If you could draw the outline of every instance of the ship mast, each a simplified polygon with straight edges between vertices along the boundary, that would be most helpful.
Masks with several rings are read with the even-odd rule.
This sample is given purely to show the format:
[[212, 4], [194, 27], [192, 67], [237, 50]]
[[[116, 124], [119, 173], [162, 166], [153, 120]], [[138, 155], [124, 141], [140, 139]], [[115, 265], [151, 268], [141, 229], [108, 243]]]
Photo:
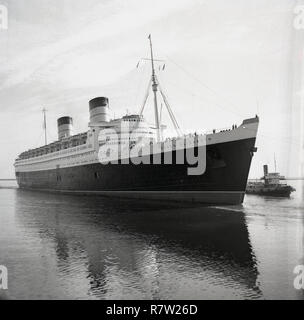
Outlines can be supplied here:
[[154, 95], [154, 106], [155, 118], [155, 122], [157, 133], [157, 140], [159, 143], [162, 139], [162, 133], [160, 119], [160, 115], [158, 109], [157, 93], [160, 91], [160, 93], [168, 112], [174, 127], [176, 131], [178, 136], [181, 136], [182, 134], [181, 130], [171, 108], [167, 98], [156, 76], [154, 62], [157, 61], [162, 61], [154, 59], [152, 42], [151, 33], [148, 38], [150, 41], [150, 47], [151, 59], [143, 59], [146, 60], [151, 60], [152, 72], [152, 76], [149, 82], [144, 98], [139, 114], [141, 116], [145, 108], [149, 94], [151, 86], [152, 84], [152, 88]]
[[47, 110], [45, 108], [42, 110], [43, 114], [43, 118], [44, 120], [43, 125], [44, 133], [45, 141], [45, 145], [47, 145], [47, 127], [46, 114]]
[[160, 133], [160, 125], [159, 118], [158, 105], [157, 98], [158, 84], [156, 78], [155, 70], [154, 65], [154, 60], [153, 51], [151, 33], [149, 36], [150, 46], [151, 56], [152, 74], [152, 88], [154, 95], [154, 103], [155, 121], [157, 133], [157, 140], [158, 142], [161, 140]]

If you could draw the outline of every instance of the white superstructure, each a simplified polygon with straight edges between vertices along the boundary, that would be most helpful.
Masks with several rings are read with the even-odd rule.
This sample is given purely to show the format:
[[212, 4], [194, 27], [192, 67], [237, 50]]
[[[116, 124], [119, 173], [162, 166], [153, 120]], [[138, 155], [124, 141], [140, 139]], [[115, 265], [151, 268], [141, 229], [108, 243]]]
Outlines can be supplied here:
[[[156, 142], [156, 128], [148, 124], [142, 115], [126, 115], [124, 117], [107, 121], [91, 122], [89, 124], [90, 128], [87, 132], [71, 136], [67, 135], [55, 142], [39, 148], [27, 151], [22, 153], [15, 162], [15, 167], [16, 173], [49, 170], [86, 165], [100, 162], [98, 155], [100, 148], [107, 144], [107, 148], [111, 153], [111, 146], [114, 150], [118, 146], [126, 146], [131, 148], [137, 143], [144, 141], [153, 144], [160, 144], [160, 151], [168, 141], [172, 141], [173, 148], [179, 139], [183, 139], [185, 137], [179, 137], [165, 140], [167, 141]], [[254, 118], [252, 121], [245, 120], [240, 126], [233, 129], [222, 130], [217, 132], [215, 130], [210, 134], [205, 135], [206, 145], [210, 145], [215, 144], [241, 140], [251, 138], [256, 136], [258, 125]]]

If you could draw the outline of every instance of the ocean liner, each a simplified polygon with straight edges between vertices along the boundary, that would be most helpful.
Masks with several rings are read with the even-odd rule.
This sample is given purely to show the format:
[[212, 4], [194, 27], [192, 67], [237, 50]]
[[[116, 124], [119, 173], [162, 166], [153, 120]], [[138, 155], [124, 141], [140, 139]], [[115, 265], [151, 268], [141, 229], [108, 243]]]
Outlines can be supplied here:
[[[225, 130], [215, 130], [211, 133], [183, 135], [170, 106], [167, 98], [161, 87], [155, 71], [151, 35], [150, 38], [152, 74], [144, 101], [138, 114], [124, 116], [118, 119], [110, 119], [109, 99], [105, 97], [94, 98], [89, 103], [90, 120], [88, 132], [73, 135], [73, 119], [69, 116], [58, 118], [58, 141], [24, 152], [18, 156], [15, 162], [16, 179], [20, 188], [25, 189], [62, 192], [70, 192], [82, 194], [96, 194], [105, 196], [150, 199], [160, 201], [181, 201], [214, 204], [239, 204], [243, 202], [252, 158], [256, 149], [255, 144], [259, 121], [257, 116], [243, 121], [239, 126], [235, 125]], [[177, 132], [177, 137], [163, 140], [163, 130], [165, 126], [161, 123], [161, 114], [158, 107], [158, 97], [159, 93]], [[150, 91], [153, 92], [154, 103], [155, 125], [148, 124], [142, 116]], [[198, 164], [187, 160], [187, 155], [191, 154], [202, 160], [201, 171], [196, 171]], [[187, 145], [187, 139], [192, 142]]]

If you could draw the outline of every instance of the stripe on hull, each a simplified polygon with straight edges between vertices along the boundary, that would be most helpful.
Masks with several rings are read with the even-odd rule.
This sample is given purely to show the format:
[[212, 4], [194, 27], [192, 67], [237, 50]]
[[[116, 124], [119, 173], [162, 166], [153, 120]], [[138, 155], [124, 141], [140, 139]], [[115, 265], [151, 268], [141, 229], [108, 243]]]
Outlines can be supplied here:
[[245, 192], [241, 191], [187, 191], [119, 191], [97, 191], [67, 190], [40, 189], [39, 191], [58, 193], [65, 194], [73, 194], [90, 196], [91, 195], [107, 197], [148, 200], [167, 201], [194, 203], [213, 204], [218, 204], [233, 205], [237, 204], [242, 203], [244, 198]]

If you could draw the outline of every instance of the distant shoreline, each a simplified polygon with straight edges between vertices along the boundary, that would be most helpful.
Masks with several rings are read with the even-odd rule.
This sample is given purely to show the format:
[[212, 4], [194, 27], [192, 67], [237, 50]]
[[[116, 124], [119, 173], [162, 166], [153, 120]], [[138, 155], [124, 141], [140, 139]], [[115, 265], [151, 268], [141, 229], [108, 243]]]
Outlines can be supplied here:
[[0, 186], [0, 189], [18, 189], [18, 187], [16, 186]]

